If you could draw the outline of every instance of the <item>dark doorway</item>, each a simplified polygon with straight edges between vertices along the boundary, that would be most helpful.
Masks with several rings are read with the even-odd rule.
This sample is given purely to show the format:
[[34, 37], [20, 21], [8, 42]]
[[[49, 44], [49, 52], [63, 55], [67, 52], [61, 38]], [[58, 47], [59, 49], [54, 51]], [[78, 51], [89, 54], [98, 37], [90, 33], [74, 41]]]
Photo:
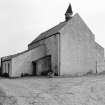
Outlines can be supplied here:
[[33, 61], [33, 75], [41, 75], [45, 76], [48, 75], [49, 72], [51, 72], [51, 55], [47, 56], [46, 56], [35, 61]]
[[32, 62], [33, 66], [33, 73], [31, 74], [36, 75], [36, 62]]

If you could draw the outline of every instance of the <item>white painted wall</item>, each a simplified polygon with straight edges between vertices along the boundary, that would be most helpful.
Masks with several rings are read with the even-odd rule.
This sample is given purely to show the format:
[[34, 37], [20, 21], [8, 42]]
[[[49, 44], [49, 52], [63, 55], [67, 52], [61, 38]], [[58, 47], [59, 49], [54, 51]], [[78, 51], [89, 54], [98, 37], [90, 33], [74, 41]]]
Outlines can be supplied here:
[[68, 21], [67, 25], [61, 30], [61, 36], [60, 41], [61, 45], [60, 49], [61, 47], [61, 75], [79, 75], [89, 72], [89, 71], [96, 72], [96, 56], [95, 49], [94, 36], [87, 26], [84, 23], [78, 14], [76, 14], [72, 19]]

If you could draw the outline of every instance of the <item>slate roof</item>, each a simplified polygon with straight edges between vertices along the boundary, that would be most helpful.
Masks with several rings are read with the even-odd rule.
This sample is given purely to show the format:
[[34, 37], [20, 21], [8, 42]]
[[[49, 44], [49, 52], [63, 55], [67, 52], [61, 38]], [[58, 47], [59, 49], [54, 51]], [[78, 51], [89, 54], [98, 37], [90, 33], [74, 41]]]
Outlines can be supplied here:
[[[29, 45], [34, 43], [45, 38], [57, 33], [65, 26], [67, 22], [63, 21], [65, 22], [62, 22], [54, 27], [50, 29], [49, 30], [44, 32], [37, 37], [38, 38], [34, 38], [36, 39], [32, 41]], [[10, 60], [15, 57], [20, 55], [30, 50], [27, 50], [16, 54], [3, 57], [2, 56], [2, 61], [9, 60]]]
[[29, 45], [30, 45], [36, 42], [48, 37], [57, 33], [65, 26], [67, 22], [65, 21], [63, 22], [62, 22], [54, 27], [50, 29], [49, 30], [44, 32], [41, 34], [36, 38], [34, 38], [36, 39], [32, 41]]
[[20, 55], [24, 53], [29, 51], [30, 50], [26, 50], [24, 51], [13, 55], [5, 56], [6, 57], [1, 57], [2, 61], [11, 60], [11, 59]]

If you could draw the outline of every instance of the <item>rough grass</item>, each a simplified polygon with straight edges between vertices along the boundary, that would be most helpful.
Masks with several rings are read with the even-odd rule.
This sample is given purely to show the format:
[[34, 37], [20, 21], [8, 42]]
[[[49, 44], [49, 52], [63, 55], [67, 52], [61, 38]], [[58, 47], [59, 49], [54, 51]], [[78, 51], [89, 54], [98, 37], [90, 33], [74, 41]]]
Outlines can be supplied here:
[[17, 79], [1, 79], [0, 82], [0, 103], [1, 101], [0, 105], [105, 105], [105, 75], [93, 76], [95, 75], [90, 75], [81, 77], [73, 78], [51, 78], [47, 78], [41, 77], [43, 78], [38, 77], [37, 79], [36, 77]]

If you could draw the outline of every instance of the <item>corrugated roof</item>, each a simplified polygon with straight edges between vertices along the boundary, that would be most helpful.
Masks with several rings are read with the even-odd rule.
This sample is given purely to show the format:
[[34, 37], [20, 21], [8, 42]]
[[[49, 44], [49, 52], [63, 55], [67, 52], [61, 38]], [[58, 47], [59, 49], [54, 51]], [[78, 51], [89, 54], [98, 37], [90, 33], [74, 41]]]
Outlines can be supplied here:
[[54, 27], [45, 32], [41, 34], [36, 38], [34, 38], [36, 39], [32, 41], [29, 45], [30, 45], [38, 41], [50, 36], [57, 33], [58, 32], [65, 26], [66, 22], [65, 20], [64, 22], [62, 22]]

